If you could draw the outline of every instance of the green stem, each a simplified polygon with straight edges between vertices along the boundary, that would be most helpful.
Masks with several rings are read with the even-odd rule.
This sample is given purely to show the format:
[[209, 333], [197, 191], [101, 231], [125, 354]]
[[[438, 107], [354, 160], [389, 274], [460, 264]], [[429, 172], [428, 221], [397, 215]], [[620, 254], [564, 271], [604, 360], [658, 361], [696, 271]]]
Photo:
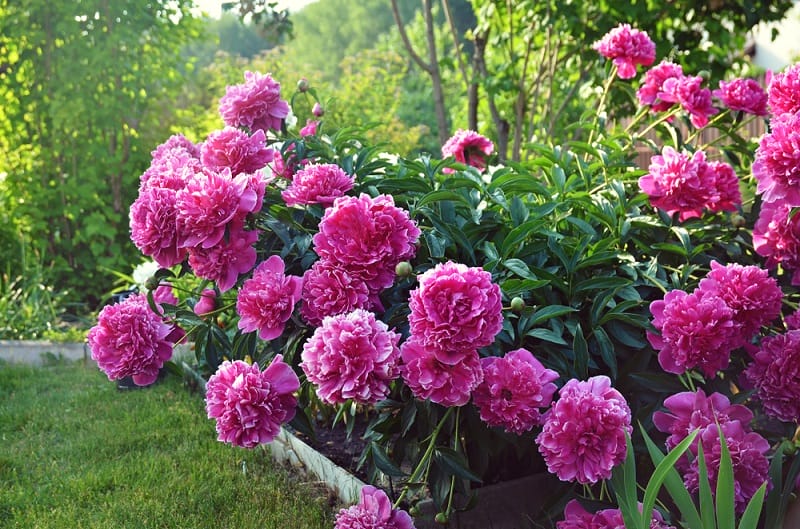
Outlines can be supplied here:
[[726, 109], [714, 116], [704, 127], [696, 129], [693, 133], [688, 136], [685, 143], [689, 143], [695, 138], [704, 130], [708, 127], [714, 126], [718, 122], [725, 116], [730, 112]]
[[612, 83], [616, 77], [617, 73], [617, 69], [616, 65], [612, 65], [612, 68], [608, 78], [604, 84], [603, 89], [595, 117], [594, 123], [589, 135], [588, 144], [591, 145], [593, 140], [595, 130], [598, 128], [599, 120], [601, 115], [605, 110], [606, 101]]
[[[449, 518], [451, 512], [454, 495], [455, 479], [455, 474], [451, 478], [449, 490], [448, 495], [448, 500], [446, 509], [445, 514]], [[453, 449], [457, 451], [459, 446], [459, 434], [460, 412], [461, 408], [456, 408], [455, 428], [454, 432]]]

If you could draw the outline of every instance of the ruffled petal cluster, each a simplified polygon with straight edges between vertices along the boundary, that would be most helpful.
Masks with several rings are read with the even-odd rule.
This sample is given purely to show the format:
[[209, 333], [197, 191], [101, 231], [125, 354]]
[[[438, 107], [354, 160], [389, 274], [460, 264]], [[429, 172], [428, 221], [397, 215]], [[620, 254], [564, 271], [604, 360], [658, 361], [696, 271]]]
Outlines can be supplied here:
[[710, 89], [702, 87], [703, 80], [702, 76], [688, 76], [684, 76], [666, 79], [662, 86], [662, 91], [657, 95], [661, 100], [668, 103], [677, 103], [681, 105], [682, 109], [689, 113], [691, 122], [697, 129], [708, 125], [709, 117], [720, 111], [712, 106], [712, 94]]
[[767, 267], [774, 268], [780, 266], [792, 272], [791, 283], [795, 285], [800, 285], [800, 215], [793, 214], [793, 207], [785, 202], [763, 202], [753, 229], [753, 245], [756, 252], [766, 258]]
[[280, 130], [284, 119], [289, 115], [290, 108], [287, 102], [280, 97], [280, 84], [273, 79], [270, 74], [246, 71], [244, 75], [246, 81], [242, 84], [227, 86], [225, 95], [220, 99], [219, 112], [225, 124], [232, 127], [248, 127], [251, 131], [262, 130], [266, 132], [271, 129]]
[[664, 92], [664, 85], [667, 80], [672, 79], [677, 79], [683, 77], [683, 71], [680, 65], [667, 61], [663, 61], [647, 71], [642, 84], [636, 94], [640, 104], [650, 106], [652, 110], [658, 112], [668, 110], [675, 102], [660, 99], [660, 94]]
[[[556, 529], [625, 529], [622, 513], [620, 509], [606, 509], [600, 510], [594, 513], [590, 513], [583, 508], [578, 501], [573, 499], [568, 502], [564, 509], [565, 519], [556, 523]], [[657, 510], [653, 510], [653, 517], [650, 524], [650, 529], [674, 529], [674, 527], [667, 525], [664, 521], [662, 516]]]
[[[454, 157], [456, 161], [474, 167], [482, 172], [487, 166], [486, 157], [492, 154], [494, 147], [493, 143], [487, 138], [474, 131], [459, 129], [452, 137], [448, 139], [442, 147], [442, 158]], [[453, 169], [447, 168], [442, 171], [448, 173], [453, 173]]]
[[202, 316], [212, 312], [216, 309], [217, 301], [216, 291], [212, 289], [204, 289], [198, 299], [193, 308], [193, 310], [197, 315]]
[[282, 355], [277, 355], [267, 368], [261, 371], [257, 363], [250, 365], [242, 361], [225, 361], [219, 367], [216, 373], [209, 378], [206, 389], [206, 408], [209, 419], [216, 419], [216, 429], [219, 441], [246, 448], [252, 448], [263, 443], [269, 443], [278, 435], [282, 424], [292, 420], [295, 414], [297, 400], [293, 393], [299, 389], [299, 379], [290, 366], [283, 361]]
[[258, 331], [260, 339], [271, 340], [281, 335], [286, 321], [290, 318], [296, 303], [300, 299], [302, 291], [302, 277], [284, 275], [285, 265], [282, 259], [278, 255], [273, 255], [258, 265], [251, 277], [244, 282], [238, 293], [236, 308], [240, 318], [238, 324], [239, 329], [245, 332]]
[[140, 191], [139, 195], [130, 208], [130, 224], [131, 240], [143, 254], [151, 257], [162, 267], [168, 268], [183, 261], [187, 254], [187, 249], [179, 247], [180, 238], [177, 226], [177, 194], [173, 189], [158, 187], [145, 186]]
[[274, 151], [266, 146], [266, 137], [263, 130], [256, 130], [251, 137], [242, 130], [231, 127], [225, 127], [224, 129], [212, 132], [202, 145], [200, 158], [204, 166], [213, 171], [218, 172], [228, 168], [233, 176], [245, 173], [254, 173], [266, 167], [273, 159]]
[[285, 202], [289, 206], [320, 204], [326, 207], [332, 205], [336, 198], [343, 196], [354, 187], [355, 177], [346, 173], [338, 166], [334, 164], [310, 164], [295, 173], [289, 186], [281, 194]]
[[646, 32], [631, 28], [630, 24], [621, 24], [610, 31], [599, 41], [594, 44], [593, 48], [608, 59], [612, 59], [614, 64], [617, 68], [618, 74], [621, 79], [629, 79], [635, 77], [637, 65], [649, 66], [654, 62], [656, 54], [656, 48], [654, 43], [649, 37]]
[[728, 109], [759, 116], [766, 116], [768, 112], [767, 109], [767, 93], [756, 80], [748, 78], [736, 78], [729, 82], [720, 81], [718, 89], [713, 91], [712, 95], [720, 100]]
[[135, 294], [116, 304], [105, 306], [99, 313], [98, 322], [89, 332], [87, 337], [92, 359], [96, 361], [100, 369], [108, 376], [109, 380], [116, 380], [131, 376], [135, 384], [145, 386], [155, 382], [164, 363], [171, 358], [173, 350], [173, 342], [169, 339], [174, 327], [163, 321], [161, 316], [152, 311], [144, 294]]
[[536, 441], [549, 471], [563, 481], [576, 481], [582, 484], [592, 484], [610, 477], [613, 467], [621, 463], [626, 457], [626, 433], [631, 433], [631, 411], [624, 397], [612, 387], [610, 379], [605, 376], [595, 376], [586, 381], [570, 380], [559, 390], [559, 398], [546, 414], [541, 433], [537, 436]]
[[527, 349], [518, 349], [507, 353], [503, 358], [493, 357], [482, 358], [483, 381], [473, 393], [473, 403], [478, 407], [481, 419], [489, 425], [503, 427], [506, 431], [520, 435], [541, 423], [542, 411], [550, 406], [554, 394], [557, 388], [553, 381], [559, 377], [558, 373], [544, 367]]
[[416, 529], [411, 516], [404, 510], [392, 508], [392, 504], [385, 492], [370, 485], [362, 487], [359, 503], [346, 509], [341, 509], [336, 516], [334, 529]]
[[386, 324], [376, 319], [373, 313], [361, 309], [357, 309], [349, 313], [326, 317], [303, 347], [301, 367], [310, 381], [315, 384], [318, 397], [330, 404], [338, 404], [350, 400], [364, 404], [372, 404], [385, 398], [389, 391], [389, 384], [400, 375], [399, 362], [400, 350], [398, 346], [400, 335], [389, 329]]
[[256, 262], [256, 252], [252, 245], [258, 240], [258, 232], [245, 230], [239, 225], [234, 224], [228, 228], [228, 236], [216, 245], [208, 248], [197, 246], [189, 250], [188, 262], [194, 274], [201, 278], [215, 281], [220, 291], [224, 292], [232, 288], [236, 283], [240, 275], [247, 273], [252, 269]]
[[319, 326], [325, 317], [351, 312], [357, 308], [370, 310], [373, 308], [368, 287], [363, 281], [353, 277], [343, 268], [327, 261], [320, 260], [314, 263], [311, 268], [306, 271], [303, 277], [302, 302], [300, 313], [303, 319], [311, 325]]
[[764, 202], [781, 202], [793, 206], [800, 206], [800, 113], [796, 114], [784, 114], [773, 119], [770, 123], [770, 131], [762, 137], [757, 148], [752, 166], [753, 175], [758, 182], [756, 191], [761, 194]]
[[753, 361], [745, 371], [745, 375], [755, 389], [754, 397], [760, 401], [765, 412], [781, 421], [792, 422], [800, 422], [800, 330], [789, 330], [788, 332], [763, 338], [758, 349], [752, 355]]
[[433, 402], [445, 406], [461, 406], [469, 402], [471, 394], [482, 381], [483, 374], [478, 353], [475, 349], [467, 353], [462, 352], [458, 362], [454, 364], [445, 363], [438, 360], [439, 352], [436, 347], [424, 345], [412, 338], [404, 342], [401, 348], [402, 365], [401, 370], [402, 377], [414, 396], [422, 400], [429, 399]]
[[773, 116], [778, 116], [784, 114], [796, 114], [800, 109], [800, 62], [789, 66], [783, 71], [773, 75], [771, 79], [768, 83], [768, 105]]

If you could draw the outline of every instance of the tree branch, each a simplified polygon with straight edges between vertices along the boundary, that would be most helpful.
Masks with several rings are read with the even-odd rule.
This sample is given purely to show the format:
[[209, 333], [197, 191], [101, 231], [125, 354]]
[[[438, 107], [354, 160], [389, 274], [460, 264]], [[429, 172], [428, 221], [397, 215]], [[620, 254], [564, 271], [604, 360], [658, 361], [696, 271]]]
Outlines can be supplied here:
[[397, 0], [391, 0], [392, 11], [400, 36], [405, 47], [412, 59], [421, 69], [431, 75], [433, 69], [432, 65], [425, 62], [416, 52], [405, 30], [404, 24], [398, 8]]

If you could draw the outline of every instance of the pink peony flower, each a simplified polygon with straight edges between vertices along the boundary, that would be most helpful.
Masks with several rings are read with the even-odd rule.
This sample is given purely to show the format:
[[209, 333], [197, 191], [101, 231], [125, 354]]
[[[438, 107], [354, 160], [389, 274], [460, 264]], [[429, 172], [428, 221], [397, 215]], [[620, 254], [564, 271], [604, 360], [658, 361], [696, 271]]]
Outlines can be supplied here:
[[157, 158], [153, 158], [149, 167], [140, 177], [140, 192], [147, 187], [156, 187], [167, 188], [176, 191], [184, 188], [188, 179], [197, 172], [202, 171], [202, 164], [199, 159], [191, 156], [186, 150], [177, 149], [170, 151], [165, 151]]
[[401, 345], [401, 355], [402, 361], [401, 372], [403, 379], [412, 392], [414, 396], [422, 400], [427, 399], [444, 406], [461, 406], [467, 403], [473, 390], [481, 383], [483, 374], [481, 367], [478, 352], [473, 349], [470, 354], [463, 354], [459, 362], [455, 364], [446, 364], [439, 361], [435, 350], [436, 346], [426, 346], [419, 343], [412, 337]]
[[182, 134], [177, 134], [170, 136], [165, 142], [158, 146], [155, 150], [151, 151], [151, 155], [154, 162], [157, 162], [166, 157], [173, 156], [181, 152], [185, 153], [192, 158], [199, 159], [200, 155], [198, 146], [192, 142]]
[[[469, 165], [483, 172], [487, 164], [486, 157], [493, 153], [494, 147], [493, 143], [487, 138], [474, 131], [459, 129], [442, 147], [442, 157], [445, 158], [452, 156], [458, 162]], [[444, 168], [443, 173], [453, 173], [454, 169]]]
[[768, 104], [773, 116], [779, 116], [783, 114], [796, 114], [800, 109], [800, 62], [787, 67], [784, 71], [773, 75], [768, 82]]
[[[621, 510], [617, 509], [606, 509], [598, 511], [593, 514], [588, 512], [582, 507], [578, 501], [573, 499], [569, 501], [564, 510], [565, 519], [556, 523], [556, 529], [625, 529], [624, 521]], [[650, 525], [650, 529], [675, 529], [671, 526], [668, 526], [663, 520], [663, 518], [657, 510], [653, 510], [653, 517]], [[640, 504], [640, 512], [642, 507]]]
[[800, 329], [800, 310], [796, 310], [791, 314], [785, 317], [784, 321], [786, 326], [788, 330], [795, 330]]
[[217, 299], [216, 291], [212, 289], [204, 289], [198, 299], [193, 308], [193, 311], [200, 316], [210, 313], [216, 310], [216, 297]]
[[[657, 411], [653, 413], [653, 423], [659, 431], [670, 434], [666, 441], [667, 450], [671, 450], [676, 446], [692, 432], [717, 423], [722, 424], [732, 421], [739, 421], [743, 426], [748, 426], [753, 418], [753, 413], [745, 406], [731, 403], [725, 395], [715, 392], [707, 396], [701, 388], [694, 392], [684, 392], [675, 394], [665, 399], [664, 406], [668, 411]], [[695, 448], [692, 452], [697, 453]]]
[[712, 104], [712, 95], [709, 89], [701, 87], [704, 79], [700, 76], [683, 76], [679, 77], [666, 79], [658, 96], [662, 101], [670, 103], [679, 103], [683, 109], [689, 113], [692, 124], [697, 128], [701, 128], [707, 125], [709, 117], [720, 112]]
[[177, 220], [180, 247], [200, 246], [205, 249], [210, 248], [220, 243], [225, 235], [226, 230], [232, 222], [243, 220], [247, 213], [253, 212], [258, 199], [256, 192], [248, 186], [249, 180], [247, 175], [232, 176], [229, 168], [219, 173], [204, 171], [197, 173], [187, 182], [186, 187], [177, 193], [176, 206], [178, 211]]
[[311, 382], [315, 384], [318, 396], [328, 404], [339, 404], [351, 399], [358, 403], [371, 404], [382, 400], [388, 395], [390, 383], [400, 375], [398, 363], [400, 352], [398, 345], [400, 335], [388, 329], [386, 324], [376, 319], [373, 314], [362, 309], [357, 309], [349, 313], [326, 317], [303, 347], [301, 367]]
[[771, 130], [761, 138], [752, 166], [753, 175], [758, 182], [757, 187], [757, 192], [762, 194], [764, 202], [775, 202], [780, 201], [791, 206], [800, 206], [800, 113], [777, 116], [770, 122]]
[[297, 160], [296, 156], [292, 151], [294, 150], [294, 146], [290, 145], [284, 154], [277, 150], [274, 151], [273, 161], [271, 165], [272, 173], [274, 176], [291, 180], [293, 177], [296, 171], [302, 168], [303, 164]]
[[195, 275], [201, 278], [215, 281], [220, 291], [224, 292], [233, 287], [240, 275], [250, 271], [256, 263], [256, 252], [252, 245], [258, 240], [258, 231], [245, 231], [241, 226], [233, 224], [229, 230], [229, 236], [214, 247], [206, 248], [199, 246], [190, 249], [188, 262]]
[[311, 119], [307, 119], [306, 125], [300, 129], [299, 134], [301, 137], [312, 136], [316, 135], [319, 122]]
[[759, 212], [759, 216], [754, 226], [752, 235], [754, 249], [760, 255], [766, 257], [766, 265], [771, 268], [775, 268], [779, 265], [792, 273], [791, 284], [800, 286], [800, 215], [793, 214], [793, 208], [788, 203], [781, 201], [772, 203], [763, 203]]
[[593, 45], [593, 49], [608, 59], [612, 59], [614, 64], [617, 68], [618, 76], [622, 79], [630, 79], [636, 75], [636, 65], [648, 66], [654, 63], [656, 51], [654, 42], [650, 39], [646, 32], [631, 28], [630, 24], [622, 24], [611, 30], [599, 41]]
[[735, 173], [734, 169], [727, 163], [717, 161], [707, 162], [706, 170], [703, 175], [704, 179], [707, 180], [707, 187], [708, 195], [705, 201], [705, 207], [712, 212], [719, 212], [724, 211], [735, 212], [742, 203], [741, 191], [739, 185], [739, 179]]
[[611, 477], [612, 468], [623, 461], [626, 455], [626, 433], [631, 433], [631, 412], [624, 398], [616, 389], [612, 388], [610, 379], [605, 376], [594, 376], [585, 381], [570, 380], [559, 391], [559, 398], [546, 414], [541, 433], [537, 436], [536, 441], [549, 471], [555, 474], [563, 481], [576, 481], [582, 484], [592, 484]]
[[732, 336], [731, 344], [734, 349], [749, 342], [762, 326], [770, 323], [780, 315], [783, 295], [777, 281], [769, 276], [767, 271], [756, 266], [744, 266], [736, 264], [723, 265], [712, 260], [710, 273], [698, 284], [698, 290], [704, 293], [719, 297], [733, 310], [734, 329], [738, 335], [738, 340]]
[[238, 129], [231, 127], [226, 127], [211, 133], [201, 147], [201, 160], [204, 166], [214, 172], [219, 172], [228, 167], [233, 177], [242, 173], [253, 173], [262, 169], [273, 159], [274, 151], [266, 146], [266, 137], [263, 130], [256, 130], [252, 136]]
[[800, 330], [791, 330], [786, 333], [766, 337], [762, 340], [759, 348], [753, 355], [753, 361], [745, 371], [745, 376], [755, 387], [754, 397], [761, 401], [764, 411], [769, 415], [782, 421], [791, 422], [800, 422]]
[[315, 102], [315, 103], [312, 108], [312, 114], [316, 117], [321, 117], [325, 114], [324, 109], [320, 104], [319, 102]]
[[740, 111], [759, 116], [763, 116], [767, 115], [767, 95], [765, 91], [757, 81], [753, 79], [737, 78], [729, 82], [720, 81], [719, 85], [719, 89], [713, 91], [712, 95], [720, 99], [723, 104], [731, 110]]
[[253, 273], [251, 278], [245, 281], [238, 293], [236, 306], [240, 319], [238, 323], [238, 328], [245, 332], [259, 331], [259, 337], [264, 340], [271, 340], [281, 335], [287, 320], [291, 317], [295, 304], [300, 298], [302, 290], [302, 278], [295, 276], [284, 276], [285, 265], [283, 261], [278, 255], [273, 255], [259, 265]]
[[[746, 430], [739, 421], [730, 421], [719, 426], [723, 434], [730, 453], [733, 468], [735, 509], [738, 514], [742, 514], [750, 499], [764, 482], [768, 482], [768, 489], [771, 488], [768, 474], [770, 465], [765, 453], [770, 449], [769, 442], [757, 433]], [[716, 491], [716, 486], [721, 456], [721, 446], [718, 426], [714, 424], [706, 427], [698, 436], [703, 448], [712, 494]], [[699, 490], [699, 472], [698, 461], [696, 457], [684, 475], [684, 482], [688, 490], [693, 493]]]
[[663, 150], [661, 155], [653, 156], [649, 167], [649, 173], [639, 179], [639, 187], [648, 195], [653, 206], [664, 210], [671, 215], [677, 212], [681, 221], [694, 217], [701, 217], [704, 209], [708, 202], [708, 198], [712, 191], [708, 186], [713, 183], [713, 179], [707, 178], [708, 168], [703, 151], [696, 151], [691, 157], [686, 153], [679, 153], [667, 145]]
[[500, 287], [492, 282], [491, 274], [478, 267], [468, 267], [460, 263], [446, 262], [437, 265], [418, 277], [419, 286], [410, 293], [409, 303], [410, 313], [408, 317], [411, 335], [423, 346], [435, 346], [434, 351], [438, 360], [446, 364], [454, 364], [460, 362], [463, 355], [491, 344], [502, 327], [503, 319]]
[[306, 271], [303, 277], [302, 302], [300, 313], [305, 321], [314, 326], [319, 326], [325, 317], [350, 312], [358, 308], [372, 310], [369, 290], [366, 284], [359, 279], [351, 277], [345, 269], [327, 261], [320, 260], [314, 263], [311, 268]]
[[225, 124], [232, 127], [246, 126], [252, 131], [261, 130], [266, 131], [270, 129], [281, 130], [283, 119], [288, 116], [290, 109], [288, 103], [280, 98], [280, 84], [273, 80], [270, 74], [263, 75], [256, 72], [245, 71], [245, 83], [226, 87], [226, 93], [220, 100], [219, 112]]
[[545, 367], [526, 349], [518, 349], [507, 353], [503, 358], [493, 357], [482, 358], [483, 381], [473, 393], [473, 402], [479, 409], [481, 419], [490, 426], [503, 426], [506, 431], [520, 435], [541, 423], [540, 409], [549, 407], [557, 387], [553, 382], [559, 377], [558, 373]]
[[98, 322], [89, 332], [87, 337], [92, 359], [96, 361], [100, 369], [108, 376], [109, 380], [117, 380], [130, 376], [137, 385], [144, 386], [149, 385], [156, 381], [160, 369], [172, 356], [173, 344], [168, 337], [173, 330], [172, 326], [164, 322], [161, 316], [152, 311], [144, 294], [135, 294], [116, 304], [105, 306], [98, 315]]
[[640, 104], [651, 106], [653, 111], [664, 111], [670, 108], [675, 102], [661, 100], [659, 96], [663, 91], [663, 85], [669, 79], [677, 79], [683, 77], [683, 72], [681, 66], [668, 61], [663, 61], [646, 72], [643, 84], [641, 85], [636, 94]]
[[326, 210], [319, 224], [319, 231], [312, 237], [316, 252], [322, 259], [340, 265], [353, 277], [363, 280], [373, 293], [392, 285], [395, 277], [395, 267], [401, 261], [413, 258], [416, 253], [416, 244], [420, 231], [405, 210], [395, 207], [393, 198], [388, 195], [380, 195], [374, 198], [362, 193], [359, 197], [344, 196], [336, 199], [333, 205]]
[[168, 268], [182, 262], [187, 254], [186, 248], [179, 248], [179, 236], [177, 226], [177, 194], [173, 189], [146, 186], [140, 190], [140, 194], [130, 207], [130, 224], [131, 239], [135, 246], [145, 255], [152, 257], [161, 267]]
[[332, 205], [336, 198], [343, 196], [353, 188], [355, 177], [346, 173], [338, 166], [334, 164], [310, 164], [294, 174], [291, 184], [281, 193], [282, 197], [288, 206], [320, 204], [326, 207]]
[[738, 336], [733, 311], [722, 298], [700, 292], [689, 294], [680, 290], [672, 290], [666, 294], [663, 300], [652, 301], [650, 310], [654, 317], [653, 324], [660, 334], [647, 332], [647, 337], [652, 346], [659, 351], [658, 360], [662, 368], [669, 373], [681, 374], [689, 369], [698, 368], [705, 376], [713, 378], [718, 371], [727, 367], [733, 347], [732, 338]]
[[297, 375], [283, 360], [282, 355], [276, 355], [270, 365], [262, 371], [257, 364], [250, 365], [240, 360], [223, 362], [209, 379], [206, 388], [206, 408], [209, 419], [216, 419], [216, 429], [219, 441], [246, 448], [252, 448], [262, 443], [269, 443], [278, 435], [282, 424], [291, 421], [295, 415], [297, 400], [293, 393], [299, 389], [300, 384]]
[[411, 516], [405, 511], [398, 509], [393, 509], [391, 502], [384, 491], [368, 485], [362, 488], [360, 502], [347, 509], [341, 509], [336, 516], [334, 529], [416, 529]]

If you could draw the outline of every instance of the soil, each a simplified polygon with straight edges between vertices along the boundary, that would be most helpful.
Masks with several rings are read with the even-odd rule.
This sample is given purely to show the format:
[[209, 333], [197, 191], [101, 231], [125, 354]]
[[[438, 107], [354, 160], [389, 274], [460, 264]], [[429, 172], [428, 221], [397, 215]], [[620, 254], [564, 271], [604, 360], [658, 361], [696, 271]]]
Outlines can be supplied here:
[[366, 483], [368, 479], [365, 466], [360, 469], [357, 468], [359, 460], [366, 446], [366, 442], [363, 437], [367, 424], [367, 419], [358, 418], [348, 439], [346, 426], [341, 422], [332, 427], [327, 425], [316, 425], [315, 438], [311, 438], [299, 432], [292, 432], [300, 439], [335, 463]]

